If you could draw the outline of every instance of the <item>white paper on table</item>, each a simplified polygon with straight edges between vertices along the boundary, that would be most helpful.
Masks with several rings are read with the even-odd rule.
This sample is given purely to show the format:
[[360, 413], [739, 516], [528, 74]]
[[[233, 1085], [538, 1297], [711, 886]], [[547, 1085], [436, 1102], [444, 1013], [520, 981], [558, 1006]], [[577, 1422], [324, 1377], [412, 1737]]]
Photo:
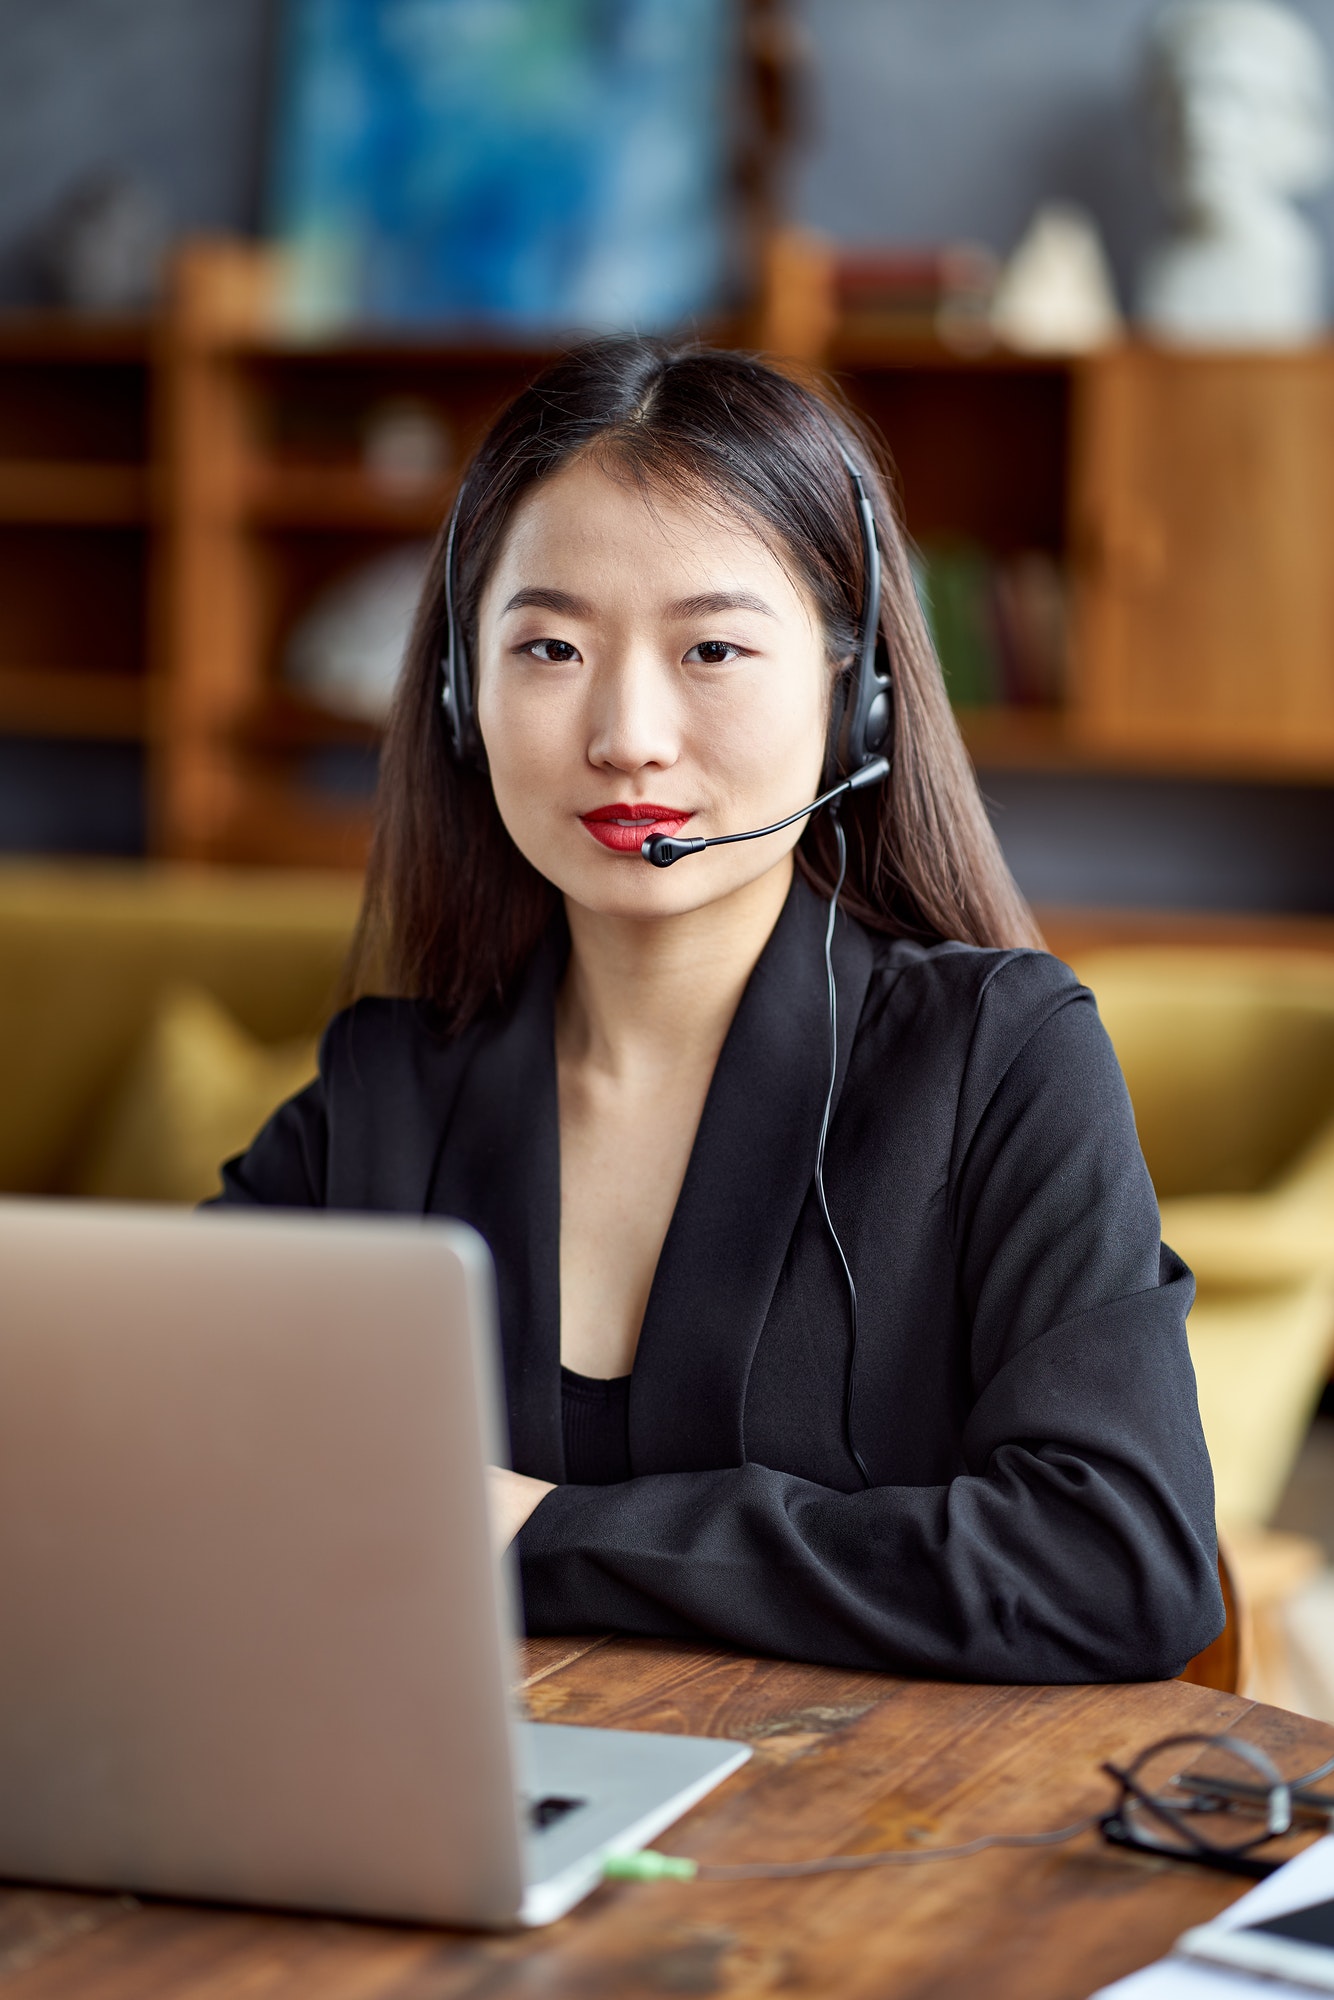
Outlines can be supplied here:
[[[1101, 1990], [1091, 2000], [1243, 2000], [1252, 1995], [1265, 2000], [1311, 2000], [1311, 1989], [1209, 1965], [1183, 1957], [1169, 1956]], [[1210, 1921], [1227, 1930], [1258, 1922], [1334, 1897], [1334, 1836], [1317, 1841]]]

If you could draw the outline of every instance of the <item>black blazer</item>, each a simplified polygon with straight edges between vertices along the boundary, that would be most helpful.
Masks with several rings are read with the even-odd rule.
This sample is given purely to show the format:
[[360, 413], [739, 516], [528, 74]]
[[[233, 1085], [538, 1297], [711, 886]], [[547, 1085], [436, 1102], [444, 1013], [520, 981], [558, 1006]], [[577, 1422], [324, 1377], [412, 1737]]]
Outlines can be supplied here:
[[798, 878], [746, 989], [718, 1063], [647, 1306], [630, 1389], [631, 1480], [607, 1487], [564, 1484], [559, 1374], [559, 1161], [552, 1002], [569, 943], [554, 925], [510, 1010], [442, 1040], [422, 1003], [369, 998], [335, 1018], [324, 1037], [319, 1080], [277, 1112], [246, 1154], [224, 1169], [225, 1201], [460, 1216], [479, 1230], [495, 1254], [513, 1466], [557, 1485], [516, 1540], [530, 1632], [608, 1630], [713, 1640], [794, 1658], [981, 1680], [1075, 1682], [1173, 1675], [1222, 1628], [1211, 1485], [1183, 1324], [1194, 1290], [1188, 1270], [1160, 1241], [1157, 1211], [1122, 1078], [1091, 997], [1063, 964], [1039, 952], [883, 941], [840, 915], [835, 939], [840, 1058], [825, 1177], [830, 1207], [857, 1281], [861, 1324], [856, 1354], [855, 1441], [875, 1483], [865, 1490], [844, 1436], [851, 1339], [846, 1287], [813, 1193], [813, 1161], [829, 1070], [823, 903]]

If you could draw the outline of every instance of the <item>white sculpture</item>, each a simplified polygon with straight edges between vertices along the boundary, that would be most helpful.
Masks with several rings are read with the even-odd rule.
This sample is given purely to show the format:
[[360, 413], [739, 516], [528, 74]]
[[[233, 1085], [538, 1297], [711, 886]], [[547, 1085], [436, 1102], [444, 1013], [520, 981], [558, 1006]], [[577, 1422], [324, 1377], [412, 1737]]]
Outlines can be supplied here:
[[1331, 110], [1323, 50], [1309, 24], [1276, 0], [1178, 0], [1156, 20], [1149, 39], [1148, 84], [1162, 177], [1179, 229], [1150, 253], [1141, 275], [1139, 313], [1146, 330], [1167, 341], [1216, 346], [1296, 345], [1319, 336], [1325, 323], [1323, 250], [1318, 233], [1293, 204], [1322, 185], [1331, 167]]
[[996, 336], [1018, 350], [1054, 353], [1091, 351], [1116, 340], [1123, 332], [1113, 282], [1095, 222], [1085, 210], [1066, 201], [1041, 205], [1004, 268], [992, 307], [991, 324]]

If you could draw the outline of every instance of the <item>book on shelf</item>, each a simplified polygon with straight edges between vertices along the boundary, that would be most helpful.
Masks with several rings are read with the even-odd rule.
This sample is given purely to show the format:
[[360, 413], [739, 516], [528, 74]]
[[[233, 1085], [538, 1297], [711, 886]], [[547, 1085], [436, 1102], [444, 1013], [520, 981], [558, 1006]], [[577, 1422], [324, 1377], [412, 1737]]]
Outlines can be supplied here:
[[992, 344], [991, 309], [999, 276], [999, 259], [982, 245], [963, 243], [924, 248], [846, 248], [835, 251], [832, 262], [833, 300], [840, 334], [855, 342], [905, 345], [938, 342], [963, 352], [980, 352]]
[[1028, 549], [999, 556], [968, 540], [929, 542], [915, 552], [913, 566], [918, 595], [954, 707], [1053, 706], [1061, 701], [1065, 692], [1068, 613], [1068, 581], [1060, 561], [1051, 551]]

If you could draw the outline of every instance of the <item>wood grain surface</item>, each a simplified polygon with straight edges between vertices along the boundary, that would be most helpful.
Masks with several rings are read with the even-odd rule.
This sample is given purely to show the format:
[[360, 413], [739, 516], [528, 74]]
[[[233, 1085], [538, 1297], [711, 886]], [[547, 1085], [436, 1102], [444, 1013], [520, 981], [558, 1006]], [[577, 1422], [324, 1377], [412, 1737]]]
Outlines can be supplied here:
[[[882, 2000], [1073, 2000], [1160, 1954], [1183, 1929], [1216, 1913], [1247, 1885], [1219, 1874], [1110, 1850], [1092, 1832], [1059, 1849], [993, 1851], [968, 1860], [783, 1881], [606, 1885], [555, 1927], [500, 1938], [17, 1888], [0, 1891], [0, 1995], [15, 2000], [427, 2000], [690, 1995], [874, 1996]], [[1109, 1804], [1112, 1790], [1097, 1766], [1178, 1729], [1240, 1728], [1293, 1774], [1334, 1752], [1334, 1730], [1291, 1714], [1177, 1682], [1105, 1687], [982, 1687], [919, 1682], [755, 1659], [664, 1643], [587, 1639], [529, 1642], [522, 1657], [520, 1696], [537, 1720], [724, 1735], [749, 1741], [755, 1754], [745, 1768], [661, 1838], [660, 1848], [714, 1863], [796, 1858], [970, 1839], [981, 1831], [1054, 1828]]]

